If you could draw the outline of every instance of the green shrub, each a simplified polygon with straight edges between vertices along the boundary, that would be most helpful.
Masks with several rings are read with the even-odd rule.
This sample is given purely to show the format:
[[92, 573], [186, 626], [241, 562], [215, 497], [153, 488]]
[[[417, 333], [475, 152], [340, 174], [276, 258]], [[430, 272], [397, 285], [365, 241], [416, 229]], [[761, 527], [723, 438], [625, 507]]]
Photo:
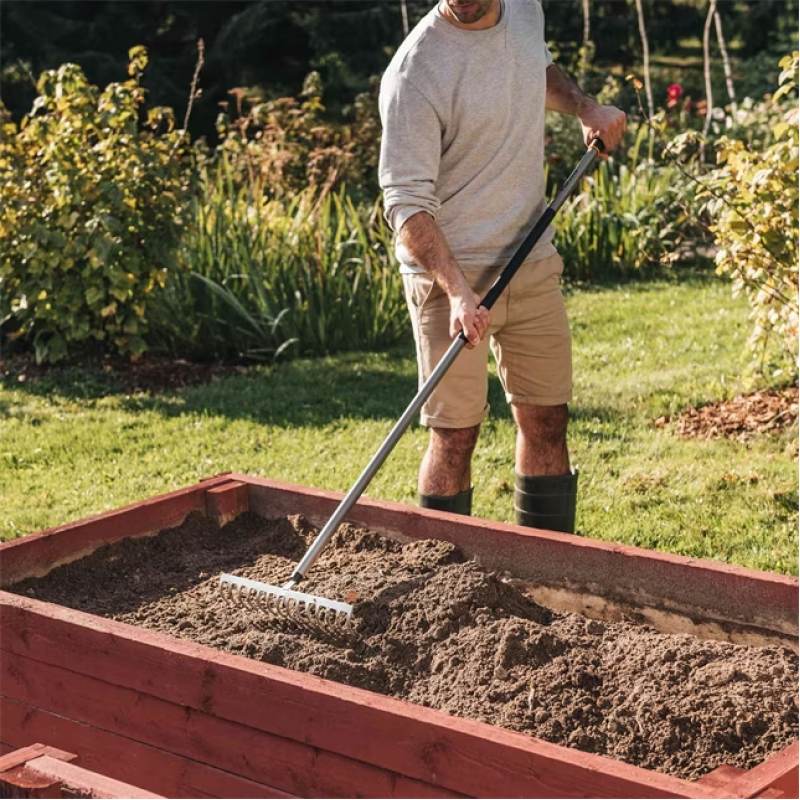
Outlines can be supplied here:
[[724, 137], [716, 145], [718, 168], [707, 177], [709, 192], [705, 193], [705, 206], [714, 221], [712, 228], [718, 249], [716, 259], [718, 272], [732, 276], [735, 293], [745, 293], [751, 306], [754, 325], [750, 341], [752, 349], [765, 359], [775, 347], [791, 360], [795, 372], [798, 343], [798, 204], [800, 197], [798, 190], [798, 111], [797, 107], [798, 57], [798, 52], [781, 60], [780, 89], [764, 104], [762, 118], [753, 113], [754, 124], [775, 123], [776, 111], [782, 119], [767, 128], [770, 144], [759, 148], [751, 148], [747, 139]]
[[694, 187], [671, 165], [661, 166], [646, 158], [641, 158], [641, 150], [648, 146], [648, 130], [642, 126], [629, 152], [600, 163], [575, 195], [567, 201], [555, 220], [556, 243], [565, 263], [564, 277], [570, 280], [582, 281], [626, 277], [648, 278], [663, 272], [682, 259], [702, 261], [697, 246], [702, 231], [688, 210], [693, 201]]
[[137, 120], [145, 92], [137, 80], [148, 59], [144, 48], [132, 48], [129, 81], [109, 84], [103, 92], [89, 84], [79, 67], [71, 63], [43, 73], [37, 84], [38, 97], [18, 128], [6, 120], [0, 150], [0, 292], [8, 303], [14, 335], [34, 345], [38, 361], [57, 361], [76, 349], [93, 344], [106, 350], [139, 355], [146, 347], [147, 307], [155, 291], [163, 286], [177, 243], [177, 223], [189, 174], [179, 156], [184, 132], [175, 131], [171, 109], [150, 109], [144, 130]]

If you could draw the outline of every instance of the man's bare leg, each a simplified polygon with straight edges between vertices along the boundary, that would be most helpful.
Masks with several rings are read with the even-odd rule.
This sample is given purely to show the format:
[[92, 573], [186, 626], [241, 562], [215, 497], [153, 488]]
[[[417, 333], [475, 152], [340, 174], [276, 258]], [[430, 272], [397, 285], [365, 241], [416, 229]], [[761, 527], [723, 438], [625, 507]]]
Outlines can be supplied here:
[[512, 412], [518, 428], [516, 447], [516, 470], [518, 474], [528, 476], [553, 475], [564, 475], [569, 473], [570, 467], [566, 438], [568, 418], [568, 408], [566, 404], [555, 406], [539, 406], [524, 404], [512, 404]]
[[420, 494], [441, 497], [453, 496], [469, 489], [471, 484], [471, 457], [477, 442], [480, 425], [468, 428], [449, 429], [443, 428], [431, 428], [428, 447], [419, 470], [418, 489]]

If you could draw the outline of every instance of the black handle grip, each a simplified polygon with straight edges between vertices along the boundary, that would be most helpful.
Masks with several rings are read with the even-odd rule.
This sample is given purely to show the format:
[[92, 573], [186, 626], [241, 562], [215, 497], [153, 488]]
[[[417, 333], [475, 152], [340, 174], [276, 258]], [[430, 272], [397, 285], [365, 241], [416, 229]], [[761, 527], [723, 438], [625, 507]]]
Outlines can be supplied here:
[[[599, 154], [604, 151], [604, 143], [599, 139], [594, 139], [589, 146], [587, 152], [573, 172], [565, 182], [554, 200], [544, 211], [541, 216], [483, 299], [480, 304], [488, 310], [490, 310], [533, 248], [547, 229], [563, 201], [593, 164]], [[467, 342], [462, 330], [461, 337]]]

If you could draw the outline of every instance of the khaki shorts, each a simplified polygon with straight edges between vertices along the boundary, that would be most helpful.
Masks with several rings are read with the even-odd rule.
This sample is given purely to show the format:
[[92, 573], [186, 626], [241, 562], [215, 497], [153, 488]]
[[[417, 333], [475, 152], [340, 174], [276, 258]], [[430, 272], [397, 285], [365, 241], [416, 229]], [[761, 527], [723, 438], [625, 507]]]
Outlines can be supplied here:
[[[490, 333], [473, 349], [464, 348], [423, 407], [420, 420], [424, 426], [440, 428], [465, 428], [481, 424], [488, 412], [488, 352], [490, 347], [498, 364], [498, 372], [508, 403], [550, 406], [569, 402], [572, 392], [571, 338], [560, 282], [563, 265], [559, 254], [523, 264], [492, 309]], [[452, 342], [449, 332], [449, 303], [446, 293], [424, 273], [402, 275], [417, 348], [420, 384], [425, 381]], [[502, 270], [498, 268], [484, 272], [478, 271], [465, 273], [474, 291], [483, 297]]]

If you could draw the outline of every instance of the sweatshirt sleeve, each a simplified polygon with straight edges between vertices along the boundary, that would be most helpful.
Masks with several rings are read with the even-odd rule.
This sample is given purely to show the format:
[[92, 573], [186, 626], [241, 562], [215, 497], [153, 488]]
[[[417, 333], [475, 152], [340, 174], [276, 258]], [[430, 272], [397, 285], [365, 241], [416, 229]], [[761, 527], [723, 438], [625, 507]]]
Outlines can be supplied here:
[[440, 166], [442, 131], [440, 120], [432, 105], [412, 83], [402, 76], [386, 74], [381, 86], [379, 105], [383, 129], [379, 165], [379, 182], [384, 195], [385, 217], [392, 229], [397, 233], [407, 219], [420, 211], [425, 211], [435, 218], [441, 203], [434, 192]]

